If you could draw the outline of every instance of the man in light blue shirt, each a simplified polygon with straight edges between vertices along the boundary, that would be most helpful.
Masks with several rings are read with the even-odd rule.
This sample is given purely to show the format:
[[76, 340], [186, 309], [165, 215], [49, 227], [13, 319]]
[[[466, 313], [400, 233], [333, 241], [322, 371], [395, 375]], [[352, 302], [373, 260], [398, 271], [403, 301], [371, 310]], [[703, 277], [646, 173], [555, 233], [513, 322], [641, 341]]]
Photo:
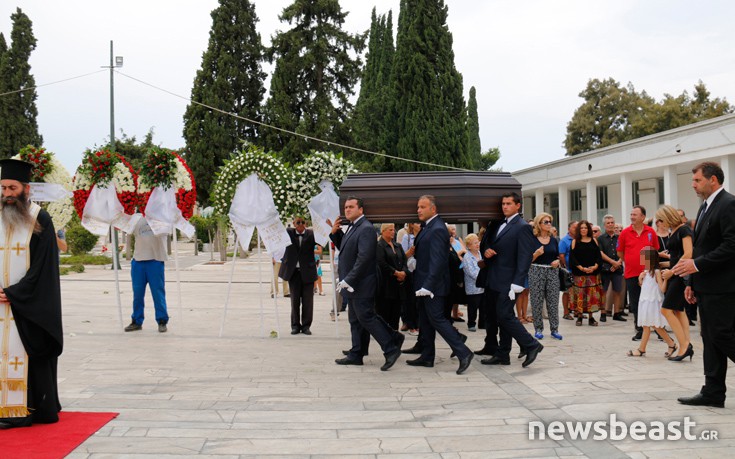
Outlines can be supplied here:
[[[578, 223], [578, 221], [571, 221], [568, 226], [568, 232], [561, 240], [559, 244], [559, 249], [560, 259], [562, 267], [570, 271], [568, 264], [569, 262], [572, 243], [576, 234]], [[562, 297], [562, 302], [564, 314], [563, 318], [565, 319], [572, 320], [573, 318], [570, 313], [569, 308], [569, 291], [564, 291]]]

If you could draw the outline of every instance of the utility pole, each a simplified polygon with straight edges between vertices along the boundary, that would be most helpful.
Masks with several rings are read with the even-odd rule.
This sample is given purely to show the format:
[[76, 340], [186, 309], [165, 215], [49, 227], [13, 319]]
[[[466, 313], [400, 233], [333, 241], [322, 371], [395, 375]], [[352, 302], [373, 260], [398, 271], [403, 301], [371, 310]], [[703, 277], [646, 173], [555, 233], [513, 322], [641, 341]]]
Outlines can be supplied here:
[[[114, 69], [119, 68], [123, 66], [123, 57], [121, 56], [114, 57], [113, 48], [113, 42], [111, 39], [110, 44], [110, 56], [109, 67], [104, 67], [110, 69], [110, 150], [115, 153], [115, 135], [114, 112]], [[112, 242], [114, 245], [113, 269], [120, 270], [118, 237], [117, 230], [111, 226], [110, 230], [112, 233]]]

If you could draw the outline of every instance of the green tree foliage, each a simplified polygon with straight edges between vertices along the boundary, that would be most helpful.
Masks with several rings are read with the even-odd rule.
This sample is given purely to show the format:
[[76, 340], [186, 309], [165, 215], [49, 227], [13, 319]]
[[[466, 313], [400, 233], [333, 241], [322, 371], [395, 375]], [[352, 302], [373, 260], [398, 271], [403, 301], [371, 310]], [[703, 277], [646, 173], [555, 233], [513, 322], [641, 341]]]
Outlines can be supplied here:
[[[488, 169], [483, 162], [483, 155], [481, 147], [478, 107], [476, 97], [476, 90], [473, 85], [470, 90], [467, 108], [468, 118], [467, 117], [468, 148], [467, 155], [473, 169], [486, 170]], [[499, 160], [499, 151], [498, 158]]]
[[98, 236], [96, 236], [83, 227], [79, 222], [74, 221], [70, 223], [66, 233], [66, 239], [70, 252], [74, 255], [81, 255], [89, 253], [95, 246], [98, 240]]
[[645, 92], [637, 92], [631, 83], [624, 87], [614, 79], [610, 78], [606, 80], [593, 79], [589, 81], [586, 88], [578, 95], [585, 100], [577, 109], [567, 127], [567, 134], [564, 144], [569, 156], [664, 131], [733, 112], [733, 107], [724, 99], [716, 98], [712, 100], [709, 92], [700, 80], [694, 89], [694, 95], [690, 96], [686, 91], [675, 97], [665, 93], [661, 102], [657, 102]]
[[500, 158], [501, 155], [498, 147], [494, 147], [481, 154], [480, 161], [478, 169], [482, 171], [486, 171], [491, 170]]
[[[264, 51], [260, 36], [256, 30], [257, 18], [254, 5], [249, 0], [219, 0], [219, 6], [211, 14], [213, 20], [208, 46], [202, 57], [202, 66], [195, 78], [191, 97], [193, 101], [252, 120], [261, 121], [260, 108], [265, 91], [264, 82], [266, 75], [262, 70]], [[238, 150], [243, 142], [256, 142], [258, 138], [257, 125], [191, 102], [184, 115], [184, 135], [188, 151], [185, 158], [196, 178], [198, 200], [203, 203], [207, 202], [216, 171], [230, 155]]]
[[[305, 135], [337, 143], [352, 144], [349, 122], [353, 109], [350, 99], [359, 78], [362, 64], [359, 55], [364, 47], [366, 34], [350, 34], [341, 29], [348, 13], [342, 11], [338, 0], [295, 0], [292, 4], [285, 8], [278, 19], [291, 25], [290, 30], [277, 32], [273, 38], [268, 54], [270, 60], [276, 64], [271, 80], [270, 95], [266, 103], [266, 114], [269, 124]], [[302, 137], [270, 129], [266, 136], [267, 149], [282, 152], [284, 162], [296, 163], [312, 149], [325, 149], [323, 144], [307, 140]]]
[[[468, 138], [466, 125], [467, 115], [463, 93], [462, 75], [455, 68], [451, 34], [446, 23], [448, 11], [443, 0], [401, 0], [393, 77], [393, 91], [395, 102], [390, 121], [395, 127], [395, 155], [442, 165], [471, 168], [471, 164], [467, 155]], [[388, 166], [393, 170], [429, 170], [435, 167], [393, 160]]]
[[[393, 37], [393, 29], [392, 12], [377, 17], [375, 7], [372, 13], [372, 18], [365, 67], [363, 71], [359, 96], [356, 104], [352, 123], [355, 143], [358, 147], [372, 151], [390, 151], [392, 143], [393, 131], [389, 117], [392, 100], [391, 81], [395, 49]], [[383, 161], [366, 154], [355, 154], [351, 157], [359, 164], [359, 169], [363, 171], [378, 171], [382, 167]]]
[[38, 131], [36, 102], [37, 94], [35, 88], [35, 81], [32, 75], [29, 60], [31, 53], [36, 47], [36, 40], [33, 34], [31, 20], [23, 13], [21, 9], [17, 8], [15, 13], [11, 15], [12, 26], [11, 35], [11, 43], [9, 48], [4, 36], [0, 36], [0, 94], [4, 94], [0, 99], [0, 157], [5, 158], [15, 155], [26, 145], [43, 145], [43, 139]]

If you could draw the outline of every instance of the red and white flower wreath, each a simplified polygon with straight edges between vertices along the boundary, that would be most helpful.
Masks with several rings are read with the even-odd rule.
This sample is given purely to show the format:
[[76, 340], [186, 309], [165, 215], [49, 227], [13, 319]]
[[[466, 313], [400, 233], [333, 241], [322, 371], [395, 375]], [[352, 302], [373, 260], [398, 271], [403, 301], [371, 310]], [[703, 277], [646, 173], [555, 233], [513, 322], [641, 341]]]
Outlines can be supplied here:
[[85, 152], [82, 164], [78, 167], [73, 180], [74, 206], [81, 219], [86, 204], [92, 189], [96, 185], [106, 185], [113, 182], [119, 200], [123, 207], [125, 213], [131, 215], [135, 213], [138, 202], [137, 185], [138, 178], [137, 174], [127, 160], [119, 154], [106, 150], [90, 151]]
[[145, 209], [153, 189], [155, 186], [172, 187], [175, 191], [177, 207], [181, 210], [183, 218], [188, 220], [192, 217], [196, 204], [196, 184], [194, 176], [186, 161], [175, 151], [169, 151], [156, 148], [152, 150], [147, 157], [140, 175], [138, 179], [139, 209], [141, 213], [145, 214]]

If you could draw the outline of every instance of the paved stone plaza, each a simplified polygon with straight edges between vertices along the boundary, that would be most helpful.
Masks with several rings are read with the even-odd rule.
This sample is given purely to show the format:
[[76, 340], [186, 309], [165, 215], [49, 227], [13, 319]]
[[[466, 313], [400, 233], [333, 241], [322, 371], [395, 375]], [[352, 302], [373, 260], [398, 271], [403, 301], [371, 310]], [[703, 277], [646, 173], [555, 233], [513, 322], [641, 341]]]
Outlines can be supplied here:
[[[180, 244], [180, 271], [183, 308], [179, 307], [173, 259], [167, 265], [167, 287], [170, 319], [168, 334], [157, 333], [149, 296], [143, 331], [123, 333], [116, 303], [113, 271], [90, 267], [86, 272], [62, 277], [65, 348], [59, 363], [60, 397], [65, 411], [113, 411], [121, 414], [82, 444], [69, 457], [77, 459], [117, 457], [166, 458], [193, 456], [217, 458], [288, 457], [382, 458], [605, 457], [659, 458], [732, 457], [735, 453], [735, 398], [728, 399], [725, 409], [684, 407], [675, 398], [696, 393], [702, 383], [702, 347], [697, 326], [692, 331], [696, 355], [692, 362], [673, 363], [664, 359], [665, 344], [654, 339], [645, 358], [626, 357], [626, 351], [635, 348], [631, 323], [608, 322], [597, 327], [575, 327], [573, 321], [562, 320], [563, 341], [544, 338], [545, 349], [533, 365], [524, 370], [514, 354], [511, 366], [487, 367], [475, 360], [465, 375], [455, 375], [457, 365], [444, 341], [438, 340], [435, 368], [409, 368], [404, 355], [389, 372], [380, 372], [383, 356], [374, 341], [364, 366], [339, 366], [333, 363], [349, 345], [349, 331], [345, 313], [336, 324], [330, 320], [331, 299], [330, 272], [325, 270], [325, 296], [316, 296], [313, 336], [290, 335], [289, 299], [278, 299], [278, 322], [267, 283], [258, 288], [259, 268], [266, 283], [270, 281], [270, 258], [254, 256], [237, 262], [223, 337], [219, 335], [231, 264], [205, 264], [210, 254], [193, 255], [191, 244]], [[716, 429], [719, 440], [636, 441], [630, 438], [619, 440], [529, 440], [529, 421], [608, 421], [612, 413], [623, 421], [683, 421], [686, 416], [696, 423], [693, 433]], [[132, 292], [126, 263], [120, 273], [124, 326], [130, 322]], [[468, 334], [465, 324], [458, 324], [472, 350], [481, 348], [484, 331]], [[404, 348], [413, 345], [415, 337], [407, 336]], [[279, 327], [281, 338], [269, 337]]]

